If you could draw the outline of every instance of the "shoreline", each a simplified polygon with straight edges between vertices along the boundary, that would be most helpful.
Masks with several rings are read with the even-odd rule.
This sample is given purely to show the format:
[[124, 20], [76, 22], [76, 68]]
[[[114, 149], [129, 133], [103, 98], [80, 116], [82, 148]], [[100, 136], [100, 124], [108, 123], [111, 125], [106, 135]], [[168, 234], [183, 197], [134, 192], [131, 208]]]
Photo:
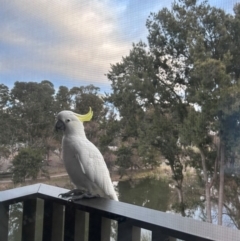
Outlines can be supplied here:
[[[70, 189], [72, 185], [68, 175], [67, 173], [59, 170], [61, 172], [51, 173], [50, 174], [50, 178], [44, 177], [40, 177], [35, 180], [27, 179], [24, 183], [14, 184], [11, 179], [6, 179], [0, 180], [0, 191], [1, 191], [18, 187], [25, 186], [38, 183], [45, 183], [51, 185], [62, 187]], [[169, 167], [165, 166], [165, 167], [161, 166], [154, 169], [146, 169], [130, 170], [126, 170], [126, 171], [122, 177], [121, 176], [117, 170], [113, 171], [110, 172], [110, 175], [112, 182], [117, 182], [121, 181], [134, 180], [140, 179], [148, 177], [154, 177], [158, 178], [162, 177], [171, 179], [171, 173]]]

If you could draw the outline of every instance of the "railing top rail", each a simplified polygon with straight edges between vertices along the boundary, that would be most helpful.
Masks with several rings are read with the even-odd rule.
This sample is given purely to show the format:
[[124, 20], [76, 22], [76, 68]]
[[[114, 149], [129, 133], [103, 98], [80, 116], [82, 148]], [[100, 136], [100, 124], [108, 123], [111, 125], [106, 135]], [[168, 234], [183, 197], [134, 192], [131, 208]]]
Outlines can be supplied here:
[[140, 227], [145, 228], [153, 226], [161, 228], [172, 233], [181, 233], [188, 236], [205, 238], [207, 240], [225, 241], [236, 240], [240, 240], [240, 231], [233, 229], [195, 220], [190, 218], [183, 217], [177, 214], [171, 214], [129, 204], [100, 198], [90, 199], [85, 199], [72, 203], [57, 196], [69, 190], [44, 184], [37, 184], [28, 186], [12, 189], [0, 192], [0, 203], [8, 203], [17, 199], [18, 200], [22, 199], [22, 201], [26, 198], [33, 196], [45, 199], [54, 199], [54, 201], [60, 202], [66, 205], [73, 205], [80, 209], [90, 212], [92, 211], [99, 212], [104, 216], [114, 219], [121, 220], [121, 218], [133, 221], [133, 224]]
[[6, 190], [0, 192], [0, 203], [3, 202], [9, 202], [13, 201], [17, 199], [24, 199], [25, 197], [34, 195], [41, 194], [51, 197], [58, 198], [59, 193], [63, 193], [68, 191], [70, 191], [66, 189], [53, 186], [39, 183], [40, 184], [35, 184], [17, 188]]

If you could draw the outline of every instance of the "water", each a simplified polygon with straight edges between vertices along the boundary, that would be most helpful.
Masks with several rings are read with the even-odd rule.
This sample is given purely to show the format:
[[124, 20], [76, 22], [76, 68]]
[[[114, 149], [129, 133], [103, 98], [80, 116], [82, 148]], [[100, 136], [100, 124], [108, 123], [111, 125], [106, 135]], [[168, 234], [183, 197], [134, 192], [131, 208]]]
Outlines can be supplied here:
[[[175, 213], [176, 215], [180, 215], [174, 207], [178, 202], [178, 198], [176, 190], [170, 182], [169, 184], [169, 180], [163, 179], [159, 179], [147, 177], [147, 178], [142, 179], [134, 181], [123, 181], [115, 183], [115, 187], [118, 193], [119, 201], [137, 205], [165, 212]], [[202, 221], [206, 220], [205, 213], [204, 188], [200, 187], [197, 181], [192, 179], [190, 182], [187, 182], [184, 187], [184, 195], [186, 207], [185, 213], [187, 217]], [[223, 225], [233, 228], [237, 228], [233, 221], [231, 217], [227, 213], [227, 211], [224, 207], [223, 212]], [[212, 201], [212, 213], [213, 223], [217, 225], [217, 202]], [[141, 241], [151, 240], [151, 232], [146, 230], [142, 229], [141, 234]], [[230, 200], [232, 209], [235, 205], [234, 200]], [[212, 192], [217, 191], [215, 188]], [[114, 237], [112, 240], [116, 240]]]
[[163, 180], [157, 180], [153, 178], [145, 178], [135, 181], [124, 181], [118, 182], [117, 188], [119, 196], [119, 200], [123, 202], [130, 203], [132, 204], [149, 208], [165, 212], [169, 210], [169, 205], [171, 197], [171, 190], [167, 181]]
[[[174, 213], [180, 215], [176, 207], [178, 203], [178, 198], [176, 190], [166, 179], [159, 179], [147, 177], [148, 178], [141, 179], [134, 181], [122, 181], [115, 184], [119, 197], [119, 201], [124, 202], [157, 210], [165, 212], [169, 212]], [[196, 181], [184, 186], [184, 195], [186, 208], [185, 213], [187, 217], [202, 221], [206, 221], [205, 212], [205, 205], [204, 196], [199, 195], [204, 193], [204, 189], [199, 186]], [[224, 207], [223, 212], [224, 213], [223, 220], [223, 225], [233, 228], [236, 228], [232, 219], [227, 213], [227, 211]], [[217, 201], [212, 201], [212, 213], [213, 223], [217, 225]], [[230, 206], [234, 207], [234, 202], [232, 201]]]

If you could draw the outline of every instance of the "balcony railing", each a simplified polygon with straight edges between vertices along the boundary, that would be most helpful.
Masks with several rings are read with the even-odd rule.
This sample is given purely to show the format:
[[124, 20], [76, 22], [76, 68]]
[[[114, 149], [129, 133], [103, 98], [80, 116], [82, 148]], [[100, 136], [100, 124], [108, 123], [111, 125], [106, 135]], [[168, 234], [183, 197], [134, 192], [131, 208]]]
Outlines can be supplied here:
[[141, 241], [141, 228], [146, 229], [151, 231], [151, 240], [158, 241], [173, 241], [179, 239], [187, 241], [207, 241], [211, 240], [218, 241], [236, 241], [240, 240], [240, 231], [195, 220], [188, 218], [181, 217], [180, 215], [170, 214], [120, 202], [100, 198], [90, 199], [86, 199], [74, 202], [70, 202], [58, 197], [59, 194], [69, 190], [43, 184], [36, 184], [34, 185], [12, 189], [0, 192], [0, 240], [5, 241], [9, 240], [36, 241], [56, 241], [73, 241], [88, 240], [90, 241], [111, 240], [111, 235], [115, 235], [118, 241]]

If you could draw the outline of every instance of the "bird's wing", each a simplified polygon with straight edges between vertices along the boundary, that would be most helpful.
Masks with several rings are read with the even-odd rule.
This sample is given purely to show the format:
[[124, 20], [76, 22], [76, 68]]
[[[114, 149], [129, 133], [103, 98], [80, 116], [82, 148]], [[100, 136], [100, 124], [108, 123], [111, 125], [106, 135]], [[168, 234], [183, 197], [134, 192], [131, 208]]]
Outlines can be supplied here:
[[102, 155], [95, 145], [93, 145], [90, 141], [86, 140], [81, 140], [78, 144], [76, 156], [80, 164], [81, 168], [83, 172], [88, 178], [91, 182], [95, 183], [106, 195], [111, 197], [116, 200], [116, 196], [113, 185], [110, 178], [109, 172], [103, 157]]

